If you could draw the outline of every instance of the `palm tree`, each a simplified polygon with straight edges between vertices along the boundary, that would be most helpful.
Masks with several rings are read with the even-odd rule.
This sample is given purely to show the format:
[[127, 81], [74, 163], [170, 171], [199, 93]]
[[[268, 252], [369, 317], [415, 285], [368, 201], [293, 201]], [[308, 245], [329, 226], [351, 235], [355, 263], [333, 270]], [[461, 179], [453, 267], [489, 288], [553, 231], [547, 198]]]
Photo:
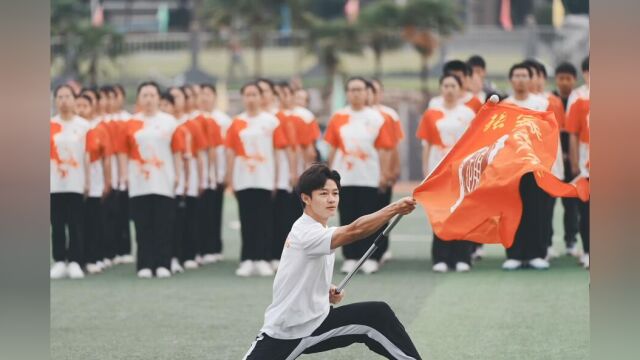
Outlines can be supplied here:
[[397, 30], [400, 26], [401, 22], [401, 8], [390, 0], [382, 0], [370, 4], [364, 7], [361, 12], [358, 21], [359, 25], [362, 27], [364, 40], [369, 44], [374, 54], [375, 65], [374, 70], [374, 77], [380, 79], [382, 75], [382, 58], [384, 50], [399, 48], [403, 43], [402, 39], [398, 34]]
[[403, 35], [406, 40], [411, 43], [419, 54], [421, 59], [421, 67], [420, 71], [421, 87], [424, 96], [426, 97], [428, 92], [427, 85], [428, 75], [429, 71], [428, 66], [428, 58], [431, 56], [438, 45], [436, 34], [442, 36], [446, 36], [456, 30], [460, 29], [461, 25], [456, 14], [456, 10], [450, 2], [442, 0], [410, 0], [402, 9], [400, 18], [403, 29]]

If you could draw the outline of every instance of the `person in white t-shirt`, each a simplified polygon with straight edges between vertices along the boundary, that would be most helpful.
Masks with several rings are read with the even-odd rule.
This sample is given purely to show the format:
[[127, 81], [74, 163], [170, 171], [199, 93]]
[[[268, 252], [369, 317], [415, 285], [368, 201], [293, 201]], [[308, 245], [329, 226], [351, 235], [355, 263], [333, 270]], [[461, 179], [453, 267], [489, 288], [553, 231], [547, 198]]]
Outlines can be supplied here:
[[[131, 240], [128, 190], [125, 183], [120, 181], [120, 174], [127, 165], [126, 158], [118, 153], [117, 166], [112, 165], [112, 173], [118, 176], [112, 184], [115, 190], [114, 192], [117, 210], [115, 219], [114, 236], [117, 257], [113, 260], [117, 263], [133, 263], [135, 260], [131, 252]], [[116, 115], [116, 119], [119, 123], [121, 133], [124, 125], [132, 116], [124, 107], [126, 100], [126, 93], [124, 87], [119, 84], [113, 85], [115, 92], [114, 111]]]
[[143, 82], [137, 88], [137, 102], [141, 112], [134, 114], [126, 124], [124, 135], [117, 146], [128, 156], [128, 169], [123, 175], [128, 184], [131, 212], [136, 231], [137, 250], [137, 275], [141, 278], [151, 278], [154, 270], [157, 277], [163, 278], [171, 276], [170, 267], [172, 251], [172, 239], [175, 216], [175, 193], [183, 166], [181, 153], [185, 152], [186, 142], [177, 130], [178, 124], [172, 116], [159, 110], [160, 94], [159, 86], [154, 82]]
[[[55, 102], [58, 114], [50, 120], [50, 210], [52, 253], [54, 263], [50, 271], [50, 278], [57, 279], [68, 276], [75, 279], [84, 278], [82, 267], [84, 263], [83, 204], [84, 198], [89, 194], [89, 158], [86, 148], [86, 135], [90, 128], [88, 122], [75, 114], [75, 95], [72, 88], [67, 85], [61, 85], [54, 90]], [[66, 233], [68, 229], [68, 240]]]
[[[393, 124], [386, 121], [380, 112], [367, 105], [367, 80], [360, 77], [351, 77], [346, 84], [347, 97], [349, 106], [334, 113], [329, 121], [324, 137], [325, 141], [331, 146], [328, 162], [329, 166], [341, 173], [343, 177], [342, 201], [340, 207], [340, 224], [349, 224], [360, 216], [380, 209], [379, 194], [384, 192], [389, 185], [392, 174], [389, 173], [392, 151], [396, 144]], [[374, 234], [368, 238], [358, 243], [345, 246], [342, 251], [345, 259], [340, 271], [344, 273], [350, 272], [378, 235]], [[360, 269], [365, 273], [370, 274], [378, 271], [378, 261], [369, 258]]]
[[[417, 130], [416, 136], [423, 142], [423, 171], [425, 179], [432, 172], [465, 132], [475, 116], [473, 110], [457, 101], [463, 84], [460, 78], [452, 74], [446, 74], [439, 79], [442, 100], [442, 106], [431, 106], [424, 112]], [[471, 270], [471, 263], [472, 243], [463, 240], [445, 241], [440, 239], [434, 232], [433, 236], [432, 249], [433, 272], [446, 272], [450, 269], [460, 272], [465, 272]]]
[[[536, 185], [532, 172], [521, 177], [520, 190], [523, 206], [522, 220], [516, 233], [513, 245], [506, 250], [507, 259], [501, 267], [505, 270], [513, 270], [518, 269], [528, 264], [532, 268], [540, 270], [548, 269], [550, 265], [546, 259], [548, 248], [548, 239], [547, 216], [546, 212], [549, 207], [550, 196]], [[510, 68], [509, 77], [513, 92], [510, 96], [503, 100], [503, 102], [531, 110], [540, 111], [547, 111], [549, 104], [546, 98], [531, 93], [531, 82], [535, 73], [530, 64], [524, 63], [517, 63]], [[560, 140], [558, 137], [558, 151], [560, 158], [555, 162], [562, 164], [560, 144]]]
[[408, 197], [395, 202], [376, 212], [357, 218], [352, 223], [337, 227], [327, 227], [328, 219], [335, 215], [339, 205], [341, 192], [340, 175], [323, 164], [314, 164], [301, 175], [298, 190], [304, 206], [304, 213], [294, 224], [288, 236], [273, 286], [273, 301], [266, 310], [262, 328], [243, 360], [277, 360], [294, 359], [303, 354], [323, 352], [357, 343], [363, 343], [372, 351], [389, 359], [421, 359], [406, 330], [389, 306], [383, 302], [367, 302], [355, 303], [333, 308], [344, 298], [345, 292], [337, 293], [335, 286], [331, 284], [335, 259], [335, 249], [364, 239], [378, 230], [394, 216], [410, 214], [417, 204], [414, 199]]
[[256, 82], [249, 82], [240, 89], [245, 111], [235, 117], [226, 134], [225, 143], [227, 150], [227, 167], [225, 183], [231, 186], [238, 202], [242, 241], [240, 265], [235, 274], [244, 277], [256, 274], [262, 276], [273, 276], [273, 269], [268, 262], [273, 238], [273, 194], [276, 188], [277, 160], [274, 149], [286, 146], [286, 137], [281, 129], [279, 120], [272, 114], [262, 110], [262, 90]]

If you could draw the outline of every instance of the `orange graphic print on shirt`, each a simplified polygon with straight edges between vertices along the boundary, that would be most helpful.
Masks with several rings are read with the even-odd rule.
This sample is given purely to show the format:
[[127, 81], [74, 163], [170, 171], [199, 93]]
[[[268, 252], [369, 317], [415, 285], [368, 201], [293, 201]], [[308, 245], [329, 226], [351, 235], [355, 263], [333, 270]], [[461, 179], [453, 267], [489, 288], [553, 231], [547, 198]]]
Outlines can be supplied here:
[[56, 165], [56, 170], [62, 179], [67, 177], [69, 173], [69, 168], [77, 169], [80, 165], [79, 161], [74, 156], [72, 150], [65, 147], [58, 148], [55, 142], [56, 135], [62, 131], [62, 127], [60, 124], [51, 122], [50, 131], [50, 159], [53, 160]]

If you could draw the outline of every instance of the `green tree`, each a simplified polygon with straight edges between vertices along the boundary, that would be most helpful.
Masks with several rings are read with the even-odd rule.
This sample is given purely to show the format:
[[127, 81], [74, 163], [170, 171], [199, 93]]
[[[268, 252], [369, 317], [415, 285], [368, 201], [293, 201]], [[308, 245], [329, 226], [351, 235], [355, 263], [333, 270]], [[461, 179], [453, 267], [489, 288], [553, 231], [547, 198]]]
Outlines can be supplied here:
[[451, 2], [442, 0], [411, 0], [402, 8], [400, 19], [403, 30], [403, 35], [406, 40], [411, 43], [419, 54], [421, 59], [420, 75], [422, 92], [426, 96], [428, 92], [427, 83], [429, 71], [428, 64], [428, 60], [438, 45], [436, 34], [442, 36], [446, 36], [457, 30], [462, 29], [456, 13], [456, 9]]
[[394, 49], [399, 47], [404, 43], [401, 37], [398, 30], [401, 24], [401, 8], [390, 0], [383, 0], [374, 2], [364, 7], [361, 12], [357, 23], [362, 27], [363, 33], [363, 39], [371, 48], [373, 52], [375, 64], [374, 71], [374, 77], [380, 79], [382, 75], [382, 58], [384, 50]]

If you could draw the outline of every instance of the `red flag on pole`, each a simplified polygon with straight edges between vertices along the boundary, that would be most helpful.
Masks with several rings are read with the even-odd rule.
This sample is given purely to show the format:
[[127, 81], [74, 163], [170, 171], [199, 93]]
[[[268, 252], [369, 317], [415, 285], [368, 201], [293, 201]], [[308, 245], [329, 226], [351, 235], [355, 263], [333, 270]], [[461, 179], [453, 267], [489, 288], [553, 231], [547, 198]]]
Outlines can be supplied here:
[[500, 22], [504, 30], [509, 31], [513, 30], [513, 26], [511, 16], [511, 0], [501, 0], [500, 17]]
[[507, 247], [511, 246], [522, 215], [522, 202], [519, 192], [519, 183], [522, 175], [533, 172], [538, 186], [551, 195], [557, 197], [588, 197], [588, 189], [563, 182], [554, 176], [551, 171], [557, 154], [559, 132], [553, 111], [539, 112], [505, 104], [496, 104], [489, 101], [480, 110], [465, 133], [429, 176], [414, 191], [413, 197], [424, 207], [436, 235], [444, 240], [463, 239], [481, 243], [500, 243]]

